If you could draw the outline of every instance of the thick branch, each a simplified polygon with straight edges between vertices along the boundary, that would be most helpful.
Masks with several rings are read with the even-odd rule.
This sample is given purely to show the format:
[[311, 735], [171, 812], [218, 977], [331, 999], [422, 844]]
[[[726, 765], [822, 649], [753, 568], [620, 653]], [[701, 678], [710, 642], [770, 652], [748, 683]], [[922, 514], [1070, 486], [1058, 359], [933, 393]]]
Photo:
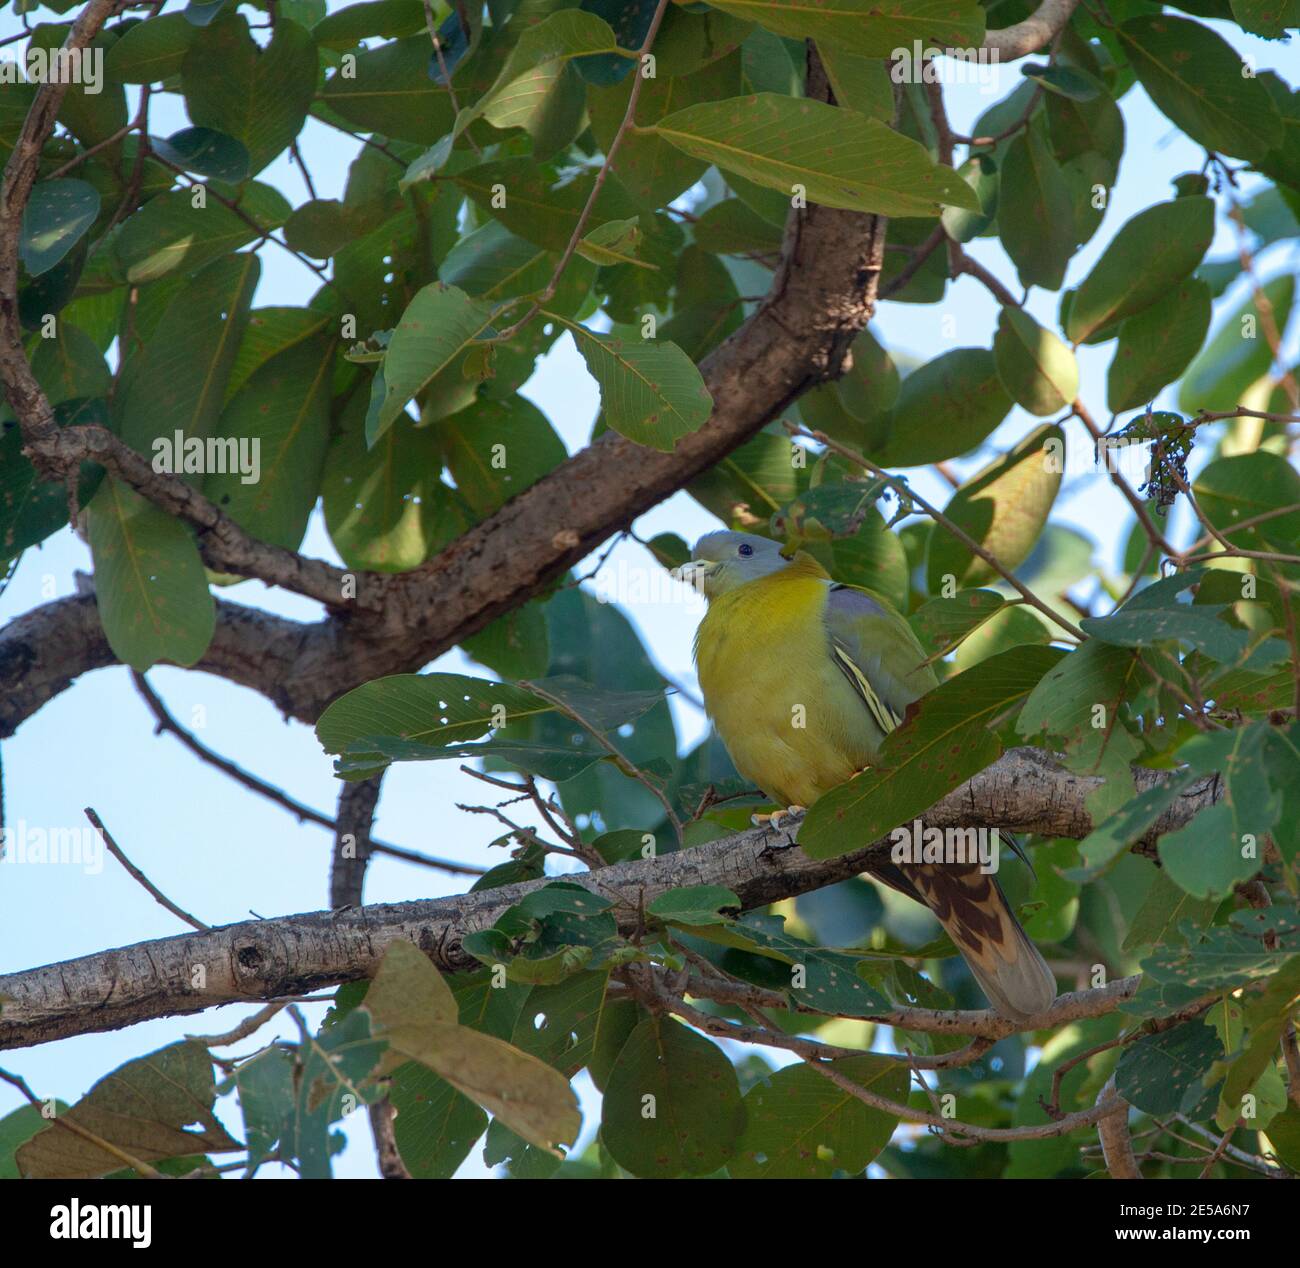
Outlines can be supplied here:
[[[770, 293], [742, 327], [700, 365], [715, 404], [710, 421], [667, 453], [645, 448], [610, 432], [557, 468], [417, 570], [395, 576], [357, 573], [356, 605], [317, 624], [296, 626], [297, 656], [273, 674], [235, 677], [269, 696], [285, 713], [311, 723], [334, 697], [376, 676], [414, 670], [537, 594], [610, 535], [681, 488], [756, 433], [807, 389], [843, 372], [849, 347], [873, 312], [883, 250], [884, 219], [815, 205], [790, 211], [782, 257]], [[205, 562], [220, 571], [249, 574], [347, 609], [336, 568], [252, 541], [208, 502], [153, 472], [147, 461], [90, 428], [75, 428], [41, 441], [69, 459], [85, 445], [148, 496], [196, 527]], [[56, 606], [29, 617], [58, 626], [60, 654], [33, 649], [22, 628], [1, 633], [18, 659], [43, 658], [41, 685], [32, 690], [0, 661], [0, 735], [11, 733], [23, 719], [85, 670], [109, 663], [102, 640], [87, 640], [69, 611]], [[30, 366], [5, 357], [0, 367], [20, 418], [37, 408], [12, 385], [30, 378]], [[830, 99], [829, 85], [814, 55], [808, 69], [808, 95]], [[240, 661], [254, 660], [260, 648], [252, 639]]]
[[[460, 945], [467, 934], [490, 926], [509, 907], [544, 880], [435, 900], [371, 906], [254, 921], [143, 943], [0, 978], [0, 1048], [23, 1046], [237, 1002], [263, 1001], [304, 993], [373, 974], [388, 944], [400, 938], [415, 943], [444, 971], [462, 971], [477, 965]], [[617, 865], [569, 878], [611, 899], [623, 930], [636, 930], [644, 904], [662, 892], [688, 885], [715, 884], [732, 888], [746, 911], [843, 880], [860, 873], [871, 859], [889, 854], [886, 841], [829, 860], [811, 860], [782, 833], [756, 829], [677, 853]], [[1092, 828], [1084, 800], [1099, 781], [1062, 772], [1042, 751], [1018, 748], [930, 809], [925, 823], [940, 827], [996, 826], [1055, 837], [1080, 837]], [[1202, 780], [1167, 811], [1157, 830], [1171, 831], [1218, 798], [1218, 781]], [[973, 1033], [1024, 1028], [989, 1013], [972, 1013]], [[1139, 791], [1167, 777], [1159, 772], [1137, 770]], [[1128, 990], [1097, 996], [1103, 1012], [1114, 1008]], [[963, 1030], [963, 1015], [956, 1015], [944, 1029]], [[1091, 1015], [1085, 1010], [1066, 1011], [1061, 1017]], [[197, 966], [202, 966], [203, 986], [195, 986]]]
[[1007, 28], [987, 32], [982, 46], [985, 50], [996, 51], [1000, 62], [1015, 60], [1036, 52], [1052, 41], [1069, 20], [1079, 0], [1043, 0], [1036, 11], [1023, 21]]

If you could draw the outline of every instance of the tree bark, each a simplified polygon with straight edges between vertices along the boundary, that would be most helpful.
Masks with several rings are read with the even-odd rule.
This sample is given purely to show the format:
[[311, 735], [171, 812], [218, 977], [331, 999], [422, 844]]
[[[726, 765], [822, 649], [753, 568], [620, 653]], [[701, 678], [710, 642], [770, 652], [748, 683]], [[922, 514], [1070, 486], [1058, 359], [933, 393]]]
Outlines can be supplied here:
[[[434, 900], [364, 906], [252, 921], [152, 941], [0, 977], [0, 1048], [24, 1046], [238, 1002], [260, 1002], [308, 992], [374, 974], [388, 944], [400, 938], [418, 945], [443, 972], [459, 972], [478, 966], [461, 944], [468, 933], [488, 928], [525, 894], [549, 882], [539, 880]], [[638, 860], [564, 878], [615, 901], [614, 913], [625, 933], [637, 929], [645, 904], [661, 893], [688, 885], [722, 885], [734, 891], [745, 911], [850, 878], [863, 870], [870, 858], [889, 855], [888, 839], [831, 859], [813, 860], [792, 843], [791, 832], [755, 829], [651, 860]], [[1085, 799], [1100, 781], [1063, 772], [1040, 750], [1024, 748], [1013, 751], [925, 812], [925, 824], [938, 827], [995, 827], [1056, 837], [1081, 837], [1093, 827]], [[1219, 781], [1212, 777], [1200, 781], [1176, 801], [1153, 830], [1158, 834], [1174, 829], [1220, 797]], [[1163, 772], [1135, 770], [1139, 791], [1168, 778]]]

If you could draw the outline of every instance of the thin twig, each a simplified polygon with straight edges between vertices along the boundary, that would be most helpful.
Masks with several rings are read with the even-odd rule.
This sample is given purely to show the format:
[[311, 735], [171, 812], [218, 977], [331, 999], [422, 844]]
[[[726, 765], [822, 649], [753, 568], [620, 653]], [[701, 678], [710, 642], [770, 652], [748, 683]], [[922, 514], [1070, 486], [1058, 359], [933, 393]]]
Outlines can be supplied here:
[[191, 927], [202, 932], [211, 932], [211, 926], [203, 923], [167, 898], [148, 878], [143, 872], [130, 861], [115, 841], [94, 809], [86, 806], [83, 812], [91, 823], [100, 834], [106, 846], [125, 869], [158, 903]]
[[548, 284], [522, 318], [515, 322], [497, 337], [497, 341], [506, 342], [534, 317], [555, 294], [562, 275], [577, 249], [609, 172], [614, 158], [628, 130], [634, 126], [635, 113], [644, 80], [641, 70], [644, 59], [650, 52], [668, 6], [668, 0], [658, 0], [647, 34], [638, 52], [633, 82], [624, 116], [608, 148], [582, 211]]
[[239, 1042], [252, 1035], [288, 1005], [289, 999], [269, 1003], [225, 1033], [211, 1036], [187, 1035], [186, 1039], [211, 1047], [225, 1047]]
[[[179, 725], [142, 674], [132, 670], [133, 682], [155, 718], [155, 734], [170, 733], [202, 761], [214, 767], [246, 788], [268, 799], [293, 814], [300, 822], [307, 821], [336, 832], [336, 820], [293, 798], [269, 783], [253, 775], [208, 747]], [[457, 874], [477, 876], [485, 874], [484, 868], [423, 854], [419, 852], [371, 839], [372, 852], [385, 854], [408, 862]]]
[[602, 731], [564, 701], [533, 682], [521, 680], [519, 685], [549, 703], [562, 714], [583, 728], [609, 755], [618, 769], [647, 788], [663, 807], [680, 845], [683, 840], [683, 826], [670, 799], [661, 787], [616, 747]]
[[842, 444], [823, 432], [809, 429], [787, 422], [785, 426], [792, 436], [802, 436], [825, 446], [851, 462], [875, 474], [900, 491], [937, 523], [996, 571], [1026, 602], [1081, 642], [1086, 640], [1086, 635], [1076, 626], [1044, 603], [990, 552], [945, 515], [919, 495], [901, 478], [891, 474], [856, 451]]
[[[54, 1114], [50, 1124], [59, 1126], [113, 1157], [145, 1178], [156, 1179], [168, 1178], [147, 1163], [103, 1138], [71, 1119]], [[43, 1106], [44, 1102], [33, 1093], [21, 1077], [0, 1068], [0, 1079], [14, 1087], [33, 1105]]]

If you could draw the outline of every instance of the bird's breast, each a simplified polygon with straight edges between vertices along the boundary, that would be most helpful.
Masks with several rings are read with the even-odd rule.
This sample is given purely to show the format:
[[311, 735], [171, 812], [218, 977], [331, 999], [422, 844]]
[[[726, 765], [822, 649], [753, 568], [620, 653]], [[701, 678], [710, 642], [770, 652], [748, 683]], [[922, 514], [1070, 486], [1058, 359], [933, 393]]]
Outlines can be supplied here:
[[750, 583], [713, 600], [695, 640], [697, 668], [707, 710], [738, 771], [779, 803], [808, 805], [868, 763], [883, 737], [832, 660], [825, 624], [826, 582], [816, 578], [772, 578]]

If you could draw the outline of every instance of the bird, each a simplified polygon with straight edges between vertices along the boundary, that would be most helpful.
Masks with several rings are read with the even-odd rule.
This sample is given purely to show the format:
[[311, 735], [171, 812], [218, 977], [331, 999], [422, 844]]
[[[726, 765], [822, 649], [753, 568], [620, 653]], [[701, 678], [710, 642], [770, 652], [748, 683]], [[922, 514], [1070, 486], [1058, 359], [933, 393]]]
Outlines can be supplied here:
[[[863, 587], [837, 583], [812, 555], [755, 534], [723, 530], [705, 534], [675, 576], [704, 594], [709, 606], [695, 634], [695, 661], [705, 709], [740, 775], [756, 784], [778, 808], [774, 815], [754, 817], [774, 826], [879, 760], [880, 744], [902, 722], [908, 706], [938, 685], [936, 676], [907, 621], [883, 596]], [[992, 1005], [1004, 1015], [1017, 1020], [1043, 1013], [1057, 996], [1054, 975], [1012, 911], [995, 876], [981, 871], [977, 863], [910, 863], [885, 859], [870, 866], [870, 875], [929, 907], [951, 938]]]

